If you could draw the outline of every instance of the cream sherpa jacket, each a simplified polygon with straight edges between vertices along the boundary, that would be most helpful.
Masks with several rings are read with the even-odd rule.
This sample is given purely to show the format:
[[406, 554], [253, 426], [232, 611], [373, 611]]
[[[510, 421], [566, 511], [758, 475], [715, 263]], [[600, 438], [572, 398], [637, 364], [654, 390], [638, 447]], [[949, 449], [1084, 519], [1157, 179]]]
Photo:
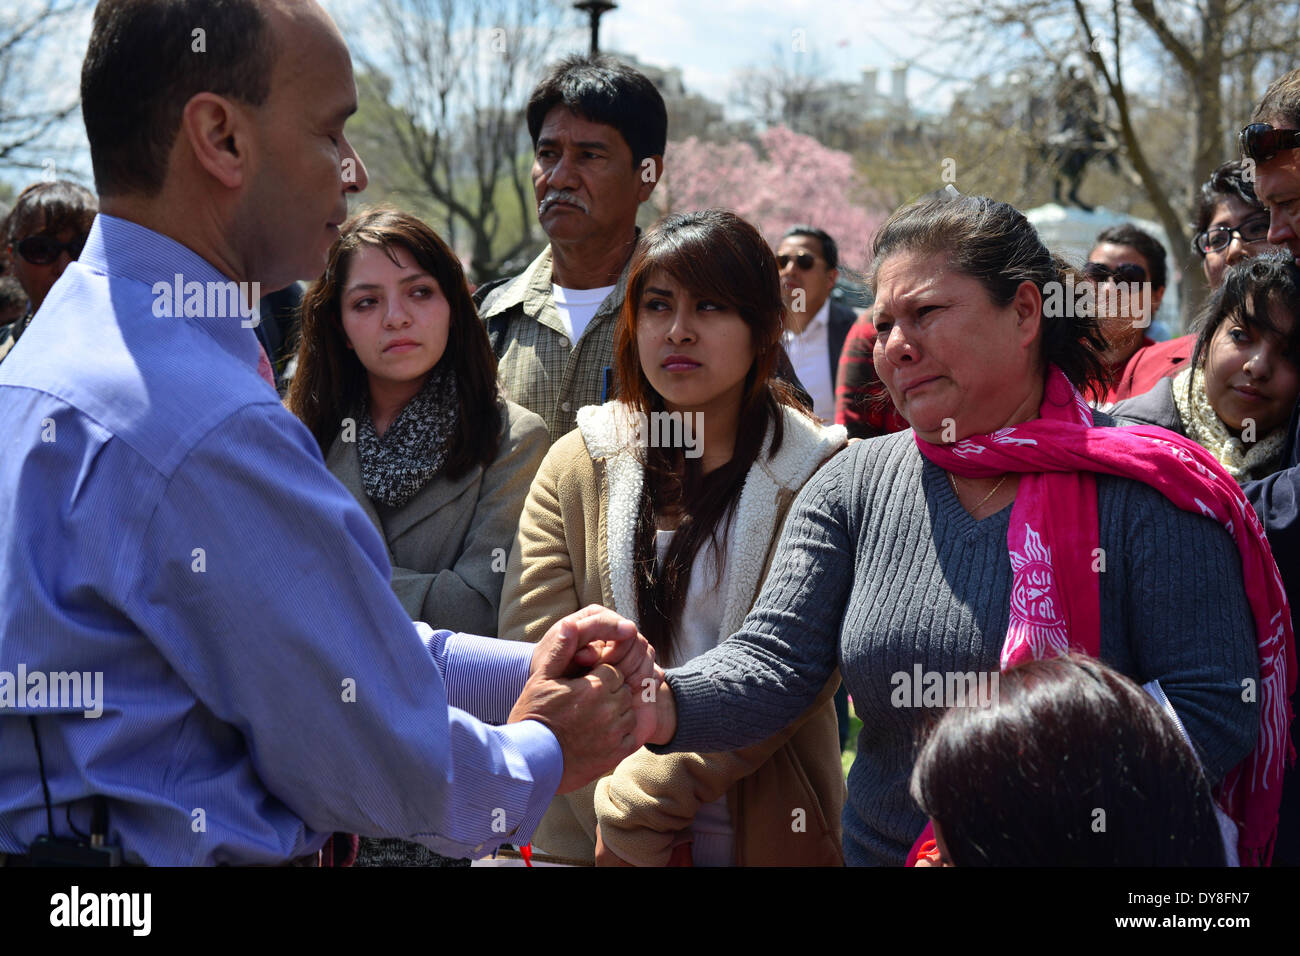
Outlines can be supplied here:
[[[593, 862], [597, 821], [606, 846], [629, 863], [663, 866], [681, 832], [689, 827], [699, 807], [726, 794], [735, 833], [736, 865], [842, 865], [840, 817], [845, 795], [832, 697], [840, 679], [834, 674], [818, 700], [785, 731], [758, 745], [731, 753], [655, 755], [642, 747], [599, 783], [556, 798], [533, 837], [536, 849], [583, 862]], [[544, 460], [530, 490], [506, 573], [498, 631], [500, 637], [537, 642], [558, 619], [591, 603], [602, 604], [631, 619], [638, 619], [633, 569], [634, 527], [645, 474], [634, 447], [636, 432], [624, 405], [615, 402], [580, 409], [577, 428], [557, 441]], [[728, 540], [723, 569], [724, 614], [718, 642], [736, 632], [759, 592], [788, 508], [801, 487], [827, 458], [846, 445], [843, 427], [820, 427], [798, 412], [785, 409], [783, 444], [774, 458], [766, 457], [772, 433], [745, 481]]]

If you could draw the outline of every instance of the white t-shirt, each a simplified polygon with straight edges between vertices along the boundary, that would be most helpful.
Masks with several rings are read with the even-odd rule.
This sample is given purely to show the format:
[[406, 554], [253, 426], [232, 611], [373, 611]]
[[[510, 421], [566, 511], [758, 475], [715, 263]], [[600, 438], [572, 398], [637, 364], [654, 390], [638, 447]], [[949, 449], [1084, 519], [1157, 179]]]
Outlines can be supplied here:
[[[717, 572], [712, 546], [706, 542], [697, 553], [690, 577], [681, 616], [675, 636], [674, 662], [683, 663], [717, 646], [724, 609], [724, 599], [720, 587], [715, 587]], [[725, 794], [716, 801], [701, 805], [692, 823], [692, 861], [694, 866], [727, 867], [735, 864], [734, 832]], [[661, 563], [676, 532], [670, 530], [656, 530], [657, 558]], [[723, 534], [719, 535], [719, 543], [724, 554], [730, 530], [729, 523]]]
[[559, 317], [567, 332], [571, 343], [576, 343], [580, 338], [602, 303], [617, 286], [610, 286], [583, 290], [567, 289], [552, 283], [553, 298]]
[[834, 423], [836, 409], [835, 386], [830, 368], [829, 349], [829, 297], [799, 335], [788, 329], [783, 333], [783, 341], [792, 366], [802, 385], [814, 402], [814, 414], [825, 422]]

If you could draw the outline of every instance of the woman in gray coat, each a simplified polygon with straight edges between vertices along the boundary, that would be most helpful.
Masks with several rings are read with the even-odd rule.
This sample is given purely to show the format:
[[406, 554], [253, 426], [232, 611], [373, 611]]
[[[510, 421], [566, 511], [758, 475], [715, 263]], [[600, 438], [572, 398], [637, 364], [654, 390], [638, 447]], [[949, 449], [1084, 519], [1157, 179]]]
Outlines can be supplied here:
[[[323, 276], [310, 287], [303, 301], [298, 370], [286, 402], [313, 433], [330, 469], [356, 497], [386, 543], [393, 566], [392, 587], [412, 618], [467, 632], [495, 636], [503, 573], [530, 483], [550, 443], [543, 419], [500, 396], [495, 359], [472, 302], [460, 263], [449, 247], [420, 219], [387, 206], [361, 211], [341, 227]], [[441, 859], [413, 842], [362, 840], [360, 862], [433, 864]]]

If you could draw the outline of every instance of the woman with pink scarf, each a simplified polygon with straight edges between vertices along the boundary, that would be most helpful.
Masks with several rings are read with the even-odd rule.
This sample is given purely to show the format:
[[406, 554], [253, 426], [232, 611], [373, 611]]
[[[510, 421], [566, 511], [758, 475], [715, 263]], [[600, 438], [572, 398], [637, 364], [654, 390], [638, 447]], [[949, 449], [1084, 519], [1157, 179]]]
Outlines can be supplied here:
[[[927, 821], [907, 790], [920, 730], [945, 708], [988, 704], [1000, 672], [1020, 662], [1074, 651], [1096, 657], [1165, 700], [1188, 736], [1218, 801], [1237, 829], [1237, 855], [1243, 864], [1267, 865], [1275, 836], [1282, 769], [1292, 759], [1289, 698], [1297, 674], [1291, 618], [1277, 570], [1252, 508], [1213, 457], [1193, 442], [1154, 427], [1121, 428], [1081, 400], [1079, 387], [1098, 374], [1101, 340], [1088, 310], [1045, 308], [1066, 286], [1063, 268], [1016, 209], [982, 197], [945, 197], [901, 209], [878, 231], [873, 244], [877, 372], [912, 431], [858, 443], [823, 466], [795, 500], [761, 594], [739, 631], [716, 649], [669, 673], [657, 696], [659, 724], [651, 740], [659, 751], [735, 749], [769, 736], [807, 707], [837, 663], [863, 721], [843, 819], [846, 862], [859, 865], [902, 865]], [[1060, 820], [1060, 826], [1104, 841], [1092, 818]]]

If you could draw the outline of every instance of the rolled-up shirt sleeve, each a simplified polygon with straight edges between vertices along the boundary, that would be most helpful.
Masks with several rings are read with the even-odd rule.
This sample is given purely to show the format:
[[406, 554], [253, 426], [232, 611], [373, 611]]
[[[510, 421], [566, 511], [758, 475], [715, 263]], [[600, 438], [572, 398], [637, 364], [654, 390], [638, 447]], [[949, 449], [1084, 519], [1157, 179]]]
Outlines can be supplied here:
[[382, 539], [348, 492], [326, 471], [310, 433], [282, 409], [249, 405], [201, 437], [174, 470], [143, 537], [140, 554], [125, 589], [135, 603], [131, 616], [214, 716], [239, 730], [262, 785], [313, 829], [413, 839], [447, 855], [479, 855], [506, 841], [525, 843], [557, 789], [564, 764], [555, 735], [536, 721], [491, 727], [458, 706], [491, 721], [504, 721], [527, 676], [531, 647], [414, 626], [389, 587], [390, 568]]

